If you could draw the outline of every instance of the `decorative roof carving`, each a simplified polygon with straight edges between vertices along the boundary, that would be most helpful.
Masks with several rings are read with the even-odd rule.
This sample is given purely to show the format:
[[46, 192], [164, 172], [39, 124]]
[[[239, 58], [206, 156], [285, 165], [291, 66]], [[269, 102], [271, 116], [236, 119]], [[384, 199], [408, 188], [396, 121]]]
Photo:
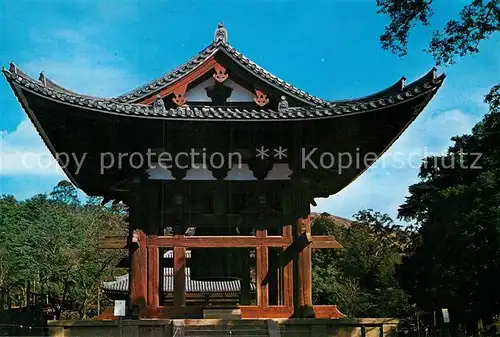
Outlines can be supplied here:
[[285, 96], [281, 96], [281, 99], [279, 103], [278, 104], [278, 111], [281, 112], [285, 112], [289, 107], [288, 101], [287, 101]]
[[161, 96], [159, 95], [157, 95], [155, 100], [152, 106], [153, 106], [153, 112], [156, 114], [164, 114], [166, 111], [164, 102]]
[[221, 83], [225, 81], [227, 79], [229, 75], [227, 74], [226, 73], [226, 68], [221, 65], [217, 63], [216, 63], [214, 67], [215, 72], [213, 75], [214, 79], [219, 82]]
[[172, 99], [173, 102], [178, 106], [182, 106], [186, 104], [187, 103], [187, 99], [185, 95], [186, 94], [187, 86], [188, 85], [183, 85], [183, 86], [178, 88], [177, 90], [173, 92], [174, 96]]
[[14, 62], [10, 62], [9, 65], [9, 71], [12, 73], [17, 74], [17, 68]]
[[39, 81], [42, 82], [43, 85], [46, 86], [47, 86], [46, 78], [43, 71], [41, 73], [40, 71], [39, 77]]
[[172, 99], [172, 100], [177, 106], [181, 106], [185, 104], [186, 104], [187, 100], [186, 96], [185, 98], [185, 93], [178, 92], [174, 92], [174, 96]]
[[68, 105], [106, 113], [120, 114], [132, 117], [148, 117], [175, 120], [242, 120], [293, 120], [316, 119], [339, 117], [350, 114], [361, 113], [384, 108], [402, 103], [424, 95], [434, 94], [436, 90], [442, 83], [445, 77], [444, 75], [434, 78], [431, 72], [414, 82], [406, 86], [404, 90], [398, 93], [379, 97], [370, 101], [351, 101], [337, 102], [330, 107], [290, 107], [283, 111], [268, 109], [249, 109], [210, 107], [199, 108], [186, 106], [162, 110], [148, 105], [133, 103], [120, 103], [113, 99], [91, 97], [60, 90], [55, 87], [44, 87], [41, 82], [33, 79], [16, 67], [17, 74], [4, 69], [3, 73], [17, 94], [22, 94], [20, 87], [42, 97]]
[[227, 30], [224, 26], [222, 22], [219, 22], [218, 26], [215, 32], [214, 38], [214, 42], [217, 43], [217, 42], [226, 43], [228, 42], [228, 35]]
[[433, 79], [436, 79], [438, 77], [437, 72], [437, 68], [435, 67], [434, 66], [431, 70], [432, 75]]
[[258, 106], [262, 107], [266, 105], [269, 101], [269, 98], [267, 98], [267, 94], [266, 94], [261, 91], [257, 89], [255, 89], [256, 95], [255, 99], [254, 97], [254, 101]]

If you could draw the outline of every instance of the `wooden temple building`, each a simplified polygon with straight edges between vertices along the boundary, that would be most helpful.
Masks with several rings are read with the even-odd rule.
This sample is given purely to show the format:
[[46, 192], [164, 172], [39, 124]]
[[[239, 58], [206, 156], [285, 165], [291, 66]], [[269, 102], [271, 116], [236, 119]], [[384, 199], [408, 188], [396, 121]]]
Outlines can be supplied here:
[[[102, 249], [128, 249], [128, 317], [133, 318], [201, 318], [208, 305], [186, 301], [186, 271], [189, 267], [189, 282], [238, 282], [239, 299], [230, 305], [238, 310], [242, 319], [303, 317], [342, 318], [342, 313], [334, 306], [313, 306], [311, 258], [313, 249], [335, 249], [343, 247], [332, 237], [311, 235], [310, 207], [316, 198], [331, 196], [347, 186], [383, 154], [422, 111], [443, 83], [444, 75], [437, 76], [435, 69], [410, 84], [403, 77], [388, 88], [362, 98], [336, 101], [325, 100], [307, 93], [284, 81], [260, 67], [230, 45], [226, 28], [219, 23], [212, 42], [190, 60], [164, 75], [128, 93], [112, 98], [101, 98], [78, 94], [57, 84], [42, 73], [38, 79], [30, 77], [14, 64], [2, 71], [23, 108], [54, 157], [67, 154], [64, 171], [73, 184], [89, 195], [103, 197], [105, 201], [122, 201], [129, 206], [129, 235], [125, 237], [107, 237], [101, 240]], [[164, 259], [159, 257], [171, 250], [172, 300], [165, 300]], [[351, 164], [339, 160], [339, 154], [351, 156]], [[194, 235], [185, 235], [188, 228], [195, 228]]]

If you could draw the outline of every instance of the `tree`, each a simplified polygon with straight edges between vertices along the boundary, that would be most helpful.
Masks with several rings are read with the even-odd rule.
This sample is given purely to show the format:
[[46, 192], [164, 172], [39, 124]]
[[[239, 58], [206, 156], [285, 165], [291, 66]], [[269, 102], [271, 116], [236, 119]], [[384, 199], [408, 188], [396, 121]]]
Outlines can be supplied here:
[[26, 293], [28, 281], [33, 285], [32, 290], [41, 295], [44, 300], [48, 298], [57, 319], [75, 313], [80, 319], [95, 315], [95, 309], [99, 287], [102, 281], [110, 278], [115, 272], [114, 267], [121, 256], [120, 252], [98, 250], [98, 237], [107, 233], [115, 235], [125, 234], [127, 227], [125, 221], [126, 212], [122, 209], [101, 206], [94, 198], [84, 206], [80, 205], [76, 190], [67, 180], [57, 183], [49, 198], [45, 195], [38, 195], [20, 203], [9, 196], [0, 198], [0, 240], [10, 243], [0, 249], [0, 290], [8, 293], [18, 305], [26, 305], [16, 293]]
[[[447, 65], [455, 63], [455, 58], [479, 52], [479, 45], [481, 41], [487, 39], [495, 32], [500, 31], [500, 0], [473, 0], [459, 12], [459, 19], [449, 21], [442, 30], [435, 31], [426, 51], [432, 55], [438, 65]], [[377, 0], [378, 12], [389, 16], [390, 22], [380, 38], [383, 49], [389, 50], [402, 56], [407, 54], [408, 37], [412, 28], [418, 24], [429, 26], [429, 18], [433, 15], [432, 6], [433, 0]]]
[[56, 185], [50, 195], [51, 200], [64, 204], [71, 205], [79, 205], [80, 203], [78, 199], [78, 196], [76, 188], [69, 181], [63, 180]]
[[[474, 128], [471, 134], [452, 138], [453, 144], [446, 155], [425, 158], [420, 170], [420, 182], [409, 187], [410, 195], [399, 210], [399, 217], [416, 223], [419, 227], [419, 238], [407, 251], [407, 257], [400, 271], [403, 285], [422, 308], [429, 310], [444, 307], [450, 308], [455, 318], [473, 321], [480, 318], [490, 319], [500, 312], [500, 296], [494, 285], [500, 283], [500, 212], [499, 178], [500, 156], [500, 85], [496, 84], [486, 96], [485, 101], [489, 106], [489, 112]], [[479, 52], [480, 43], [500, 30], [500, 0], [473, 0], [458, 13], [458, 19], [450, 21], [440, 30], [434, 32], [426, 52], [432, 55], [438, 65], [451, 65], [461, 57]], [[418, 24], [429, 25], [429, 19], [432, 15], [432, 0], [377, 0], [379, 12], [389, 17], [391, 21], [380, 38], [383, 48], [400, 55], [406, 55], [409, 35], [412, 28]]]
[[334, 235], [342, 244], [345, 249], [337, 250], [320, 250], [313, 253], [313, 299], [316, 304], [339, 304], [341, 311], [349, 316], [358, 317], [394, 317], [408, 314], [411, 310], [406, 295], [399, 285], [395, 275], [396, 266], [400, 263], [402, 248], [408, 244], [410, 232], [395, 225], [388, 215], [368, 210], [364, 210], [355, 215], [355, 220], [347, 227], [338, 226], [331, 217], [325, 215], [315, 218], [313, 224], [313, 233], [317, 235]]
[[404, 219], [416, 222], [420, 227], [421, 244], [413, 248], [403, 266], [402, 273], [405, 288], [409, 290], [419, 305], [429, 311], [435, 308], [448, 307], [455, 311], [455, 316], [472, 321], [479, 319], [491, 320], [496, 314], [500, 313], [500, 295], [496, 287], [500, 282], [500, 129], [499, 94], [497, 85], [496, 92], [487, 96], [487, 101], [490, 105], [490, 112], [473, 129], [471, 134], [453, 138], [454, 143], [444, 156], [426, 158], [420, 169], [420, 182], [410, 186], [410, 195], [399, 210], [399, 216]]

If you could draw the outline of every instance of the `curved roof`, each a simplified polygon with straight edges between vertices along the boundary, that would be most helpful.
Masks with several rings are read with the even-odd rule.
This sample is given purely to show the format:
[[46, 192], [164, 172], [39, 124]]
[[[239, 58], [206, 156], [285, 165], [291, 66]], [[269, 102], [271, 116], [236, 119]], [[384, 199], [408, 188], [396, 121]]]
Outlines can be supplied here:
[[[338, 152], [340, 147], [347, 151], [355, 151], [355, 147], [361, 144], [364, 152], [382, 155], [421, 112], [442, 84], [445, 76], [436, 74], [435, 68], [417, 80], [407, 85], [404, 77], [388, 88], [362, 98], [339, 101], [327, 101], [306, 93], [271, 74], [238, 52], [227, 43], [227, 33], [224, 28], [223, 38], [216, 37], [215, 41], [185, 64], [163, 76], [129, 93], [113, 98], [101, 98], [79, 94], [64, 88], [42, 74], [39, 79], [33, 79], [12, 63], [9, 69], [2, 70], [22, 106], [51, 152], [55, 156], [60, 152], [92, 152], [89, 160], [79, 169], [74, 160], [64, 170], [73, 183], [91, 195], [108, 195], [111, 187], [123, 179], [123, 172], [118, 169], [101, 174], [95, 169], [99, 151], [108, 147], [116, 150], [128, 147], [141, 149], [164, 146], [162, 136], [168, 129], [172, 142], [171, 147], [181, 147], [186, 128], [192, 128], [190, 143], [204, 144], [207, 132], [227, 132], [228, 125], [244, 135], [255, 129], [239, 122], [254, 122], [263, 123], [258, 130], [272, 133], [265, 140], [271, 142], [280, 136], [294, 147], [301, 142], [321, 146], [323, 151]], [[216, 64], [220, 69], [227, 66], [230, 71], [228, 75], [241, 80], [241, 87], [252, 86], [257, 93], [260, 87], [267, 90], [273, 104], [259, 108], [259, 102], [236, 102], [241, 104], [218, 106], [207, 102], [188, 104], [173, 108], [170, 101], [165, 107], [166, 96], [176, 97], [176, 90], [182, 87], [185, 93], [189, 83], [194, 88], [214, 70], [217, 76]], [[314, 182], [314, 196], [328, 196], [343, 188], [365, 170], [369, 164], [337, 175], [332, 170], [307, 170], [302, 174], [308, 174]], [[242, 136], [234, 139], [232, 146], [258, 146], [262, 139], [256, 135], [251, 137], [251, 144]], [[139, 141], [129, 139], [115, 129], [118, 124], [123, 132], [142, 131]], [[277, 122], [295, 123], [294, 127], [279, 123], [280, 132], [273, 133]], [[222, 146], [229, 146], [223, 136], [216, 139]], [[61, 125], [74, 128], [81, 133], [67, 132]], [[314, 132], [315, 138], [302, 131], [303, 127]], [[204, 129], [204, 133], [195, 133], [195, 128]], [[160, 92], [162, 99], [154, 100]], [[200, 123], [194, 128], [190, 122]]]
[[[11, 63], [9, 70], [3, 69], [4, 75], [16, 91], [17, 86], [35, 93], [45, 98], [58, 101], [64, 104], [82, 107], [107, 113], [113, 113], [136, 117], [145, 117], [167, 119], [205, 120], [209, 119], [218, 120], [272, 120], [276, 119], [289, 120], [337, 117], [337, 116], [379, 109], [398, 104], [435, 89], [442, 83], [445, 75], [437, 76], [435, 68], [421, 78], [406, 86], [404, 76], [391, 86], [371, 95], [355, 99], [331, 101], [325, 100], [303, 91], [272, 74], [249, 59], [230, 45], [227, 41], [227, 31], [221, 23], [216, 31], [215, 38], [213, 42], [185, 63], [164, 75], [134, 90], [114, 98], [102, 98], [79, 94], [57, 84], [42, 73], [38, 80], [31, 78], [18, 68], [15, 64]], [[286, 108], [266, 109], [252, 109], [220, 107], [216, 106], [196, 107], [183, 106], [175, 108], [166, 108], [149, 104], [139, 104], [144, 100], [170, 86], [178, 85], [179, 81], [187, 76], [208, 62], [218, 53], [223, 53], [250, 75], [283, 93], [305, 104], [305, 106], [290, 106]]]
[[[118, 99], [99, 98], [78, 94], [65, 89], [44, 77], [43, 81], [33, 79], [20, 70], [16, 66], [11, 64], [10, 70], [2, 69], [5, 77], [18, 95], [22, 95], [22, 90], [26, 90], [44, 98], [70, 106], [81, 107], [98, 112], [122, 115], [132, 117], [155, 118], [171, 120], [226, 120], [235, 121], [290, 120], [319, 119], [337, 117], [381, 109], [400, 104], [436, 90], [442, 83], [445, 78], [444, 74], [438, 77], [434, 68], [421, 78], [396, 93], [394, 89], [395, 85], [383, 91], [359, 100], [350, 100], [328, 103], [327, 106], [291, 107], [284, 109], [250, 109], [212, 106], [200, 107], [181, 106], [177, 108], [163, 109], [158, 109], [150, 105], [136, 103], [122, 102]], [[148, 88], [156, 86], [150, 84]], [[142, 92], [141, 88], [135, 92]]]

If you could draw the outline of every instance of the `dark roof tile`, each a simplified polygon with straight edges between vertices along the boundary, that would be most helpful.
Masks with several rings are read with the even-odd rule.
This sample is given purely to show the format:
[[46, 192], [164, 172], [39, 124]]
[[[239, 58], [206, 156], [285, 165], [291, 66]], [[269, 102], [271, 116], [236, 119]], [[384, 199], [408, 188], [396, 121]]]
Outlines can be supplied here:
[[338, 102], [325, 107], [314, 106], [306, 107], [289, 107], [281, 111], [270, 109], [250, 110], [238, 108], [205, 106], [201, 108], [197, 107], [184, 106], [176, 108], [154, 110], [153, 106], [135, 103], [124, 103], [111, 99], [99, 98], [75, 94], [70, 92], [44, 86], [42, 82], [33, 79], [21, 72], [13, 73], [7, 70], [2, 70], [7, 79], [15, 89], [20, 86], [38, 95], [50, 98], [65, 104], [71, 104], [103, 112], [111, 112], [131, 116], [155, 117], [169, 119], [203, 120], [207, 119], [226, 120], [257, 120], [276, 119], [285, 120], [308, 119], [335, 117], [339, 115], [347, 115], [354, 112], [367, 111], [400, 103], [420, 95], [424, 95], [439, 87], [444, 79], [444, 75], [436, 79], [427, 77], [428, 81], [417, 80], [418, 86], [412, 84], [406, 87], [403, 92], [369, 101], [354, 101]]

